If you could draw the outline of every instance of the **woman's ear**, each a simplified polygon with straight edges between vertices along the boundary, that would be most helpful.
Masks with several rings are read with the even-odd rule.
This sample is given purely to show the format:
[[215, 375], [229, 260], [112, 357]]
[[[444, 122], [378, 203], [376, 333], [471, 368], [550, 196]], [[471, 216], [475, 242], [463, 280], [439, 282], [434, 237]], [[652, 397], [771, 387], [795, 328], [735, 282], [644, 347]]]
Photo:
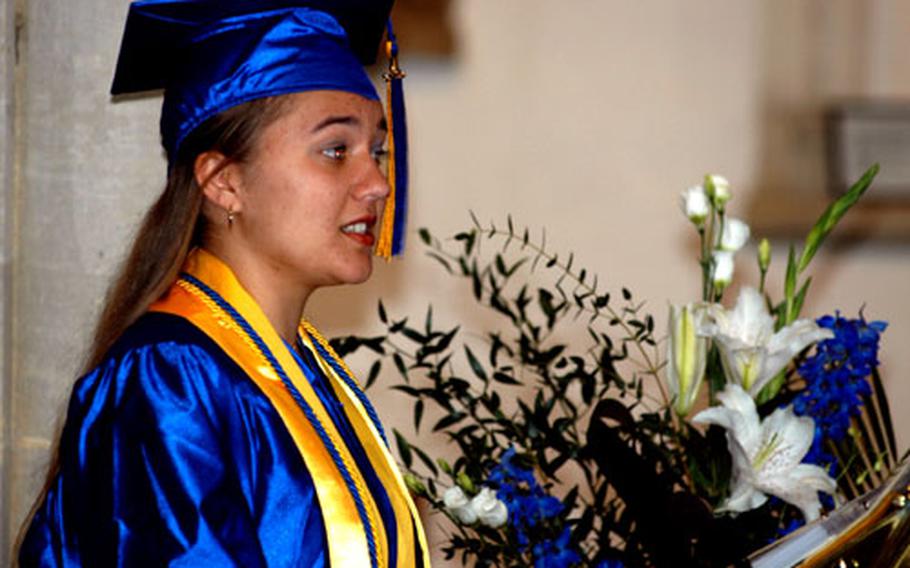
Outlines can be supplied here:
[[224, 210], [234, 213], [239, 213], [241, 209], [241, 199], [239, 198], [236, 177], [233, 165], [226, 156], [217, 151], [211, 150], [199, 154], [194, 163], [194, 174], [196, 182], [202, 190], [203, 194], [210, 202]]

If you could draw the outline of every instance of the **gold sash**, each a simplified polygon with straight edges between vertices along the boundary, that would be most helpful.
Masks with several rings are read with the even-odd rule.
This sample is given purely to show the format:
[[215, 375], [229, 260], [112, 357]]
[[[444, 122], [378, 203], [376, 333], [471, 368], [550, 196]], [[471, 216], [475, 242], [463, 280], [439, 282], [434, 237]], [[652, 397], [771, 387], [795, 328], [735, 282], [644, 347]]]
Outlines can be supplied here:
[[[189, 255], [183, 270], [191, 278], [180, 278], [163, 298], [150, 307], [150, 311], [169, 313], [186, 318], [219, 345], [248, 375], [269, 399], [287, 427], [312, 477], [325, 524], [331, 565], [338, 567], [388, 566], [389, 555], [386, 529], [397, 532], [397, 568], [411, 568], [416, 564], [415, 547], [421, 546], [424, 567], [430, 566], [426, 541], [417, 511], [394, 460], [354, 389], [359, 389], [348, 369], [313, 327], [304, 321], [299, 330], [302, 341], [311, 349], [328, 380], [390, 500], [395, 516], [396, 527], [385, 527], [377, 506], [360, 470], [339, 432], [292, 354], [252, 297], [243, 288], [228, 266], [206, 251], [198, 248]], [[296, 401], [285, 380], [293, 385], [302, 401]], [[350, 385], [339, 375], [336, 366], [352, 380]], [[334, 367], [325, 357], [333, 358]]]

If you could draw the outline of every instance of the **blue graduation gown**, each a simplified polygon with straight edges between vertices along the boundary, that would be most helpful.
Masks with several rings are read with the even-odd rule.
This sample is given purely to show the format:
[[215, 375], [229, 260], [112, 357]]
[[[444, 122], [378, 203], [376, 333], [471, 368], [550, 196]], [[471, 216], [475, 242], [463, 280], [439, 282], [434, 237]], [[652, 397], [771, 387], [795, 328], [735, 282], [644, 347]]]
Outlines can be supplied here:
[[[206, 335], [184, 319], [170, 314], [148, 313], [138, 320], [111, 350], [102, 364], [75, 384], [60, 445], [60, 469], [32, 522], [20, 552], [21, 566], [241, 566], [245, 567], [328, 566], [326, 531], [312, 479], [284, 423], [267, 398], [236, 363]], [[354, 456], [374, 497], [386, 527], [395, 526], [387, 497], [336, 400], [318, 372], [307, 375]], [[389, 530], [390, 567], [395, 565], [395, 531]]]

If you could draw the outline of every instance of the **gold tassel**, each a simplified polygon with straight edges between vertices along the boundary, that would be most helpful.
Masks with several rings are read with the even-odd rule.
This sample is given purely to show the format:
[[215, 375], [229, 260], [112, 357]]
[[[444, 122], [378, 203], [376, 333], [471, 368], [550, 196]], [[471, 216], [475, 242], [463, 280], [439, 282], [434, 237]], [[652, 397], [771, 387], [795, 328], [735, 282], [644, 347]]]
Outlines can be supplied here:
[[[386, 119], [389, 127], [387, 157], [388, 155], [387, 175], [390, 192], [386, 199], [376, 248], [375, 255], [390, 261], [392, 254], [392, 242], [394, 229], [396, 184], [395, 175], [395, 146], [391, 98], [391, 76], [387, 75]], [[386, 41], [386, 51], [390, 61], [394, 61], [392, 53], [392, 41]]]

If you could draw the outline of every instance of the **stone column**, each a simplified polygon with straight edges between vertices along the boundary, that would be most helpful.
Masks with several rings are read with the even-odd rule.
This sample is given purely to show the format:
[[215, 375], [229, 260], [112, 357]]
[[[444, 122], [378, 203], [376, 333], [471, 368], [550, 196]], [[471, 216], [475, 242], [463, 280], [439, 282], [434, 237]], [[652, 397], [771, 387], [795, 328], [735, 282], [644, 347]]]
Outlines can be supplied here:
[[[4, 302], [2, 341], [5, 365], [5, 388], [0, 387], [0, 413], [9, 445], [1, 469], [5, 485], [2, 527], [8, 541], [15, 534], [44, 480], [50, 449], [62, 424], [67, 402], [94, 325], [94, 319], [110, 277], [142, 212], [161, 187], [166, 170], [157, 139], [158, 98], [112, 103], [109, 91], [128, 4], [122, 0], [1, 0], [8, 20], [7, 3], [22, 2], [25, 37], [19, 41], [18, 112], [17, 168], [1, 167], [3, 194], [0, 209], [10, 219], [10, 172], [17, 169], [20, 189], [15, 206], [15, 239], [12, 250], [5, 238], [0, 243], [3, 265], [2, 293], [12, 301]], [[9, 49], [4, 47], [2, 95], [9, 93]], [[7, 269], [11, 249], [15, 260], [12, 276]], [[1, 145], [4, 158], [13, 154]]]
[[10, 489], [9, 476], [12, 453], [11, 432], [10, 395], [12, 380], [12, 359], [9, 344], [11, 337], [10, 313], [11, 307], [12, 222], [15, 200], [15, 113], [16, 91], [15, 66], [15, 0], [0, 0], [0, 565], [9, 566], [10, 533], [7, 529], [11, 524], [9, 516]]

